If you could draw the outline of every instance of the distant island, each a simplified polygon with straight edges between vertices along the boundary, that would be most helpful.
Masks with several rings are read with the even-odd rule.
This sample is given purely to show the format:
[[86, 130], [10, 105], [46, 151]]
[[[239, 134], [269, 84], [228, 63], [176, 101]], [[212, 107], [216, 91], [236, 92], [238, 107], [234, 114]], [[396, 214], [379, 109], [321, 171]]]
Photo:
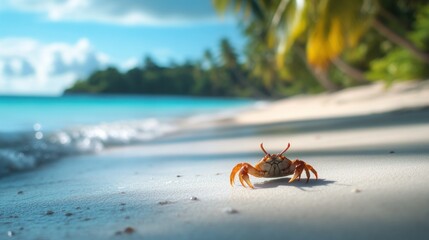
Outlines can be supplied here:
[[206, 50], [201, 61], [188, 61], [182, 64], [171, 64], [168, 66], [161, 66], [148, 56], [144, 59], [142, 66], [133, 68], [123, 73], [114, 67], [109, 67], [105, 69], [93, 72], [88, 78], [76, 81], [73, 86], [65, 90], [64, 94], [78, 94], [82, 93], [105, 94], [152, 94], [175, 95], [235, 97], [262, 97], [269, 96], [270, 91], [263, 86], [262, 82], [257, 78], [252, 76], [250, 71], [238, 60], [238, 56], [228, 40], [224, 39], [221, 42], [221, 51], [219, 59], [215, 58], [210, 50]]
[[[85, 79], [78, 80], [69, 88], [64, 91], [64, 95], [75, 94], [140, 94], [163, 95], [176, 95], [220, 97], [278, 98], [303, 92], [312, 93], [322, 92], [324, 89], [309, 75], [307, 70], [297, 72], [302, 81], [291, 81], [281, 76], [279, 72], [275, 72], [272, 65], [262, 76], [257, 72], [262, 69], [250, 66], [248, 61], [242, 62], [239, 55], [227, 39], [222, 39], [219, 46], [220, 52], [215, 54], [207, 49], [200, 60], [188, 61], [181, 64], [172, 63], [168, 66], [162, 66], [149, 56], [145, 57], [142, 64], [125, 72], [119, 71], [114, 65], [104, 69], [95, 71]], [[298, 62], [296, 67], [302, 69], [303, 62]]]

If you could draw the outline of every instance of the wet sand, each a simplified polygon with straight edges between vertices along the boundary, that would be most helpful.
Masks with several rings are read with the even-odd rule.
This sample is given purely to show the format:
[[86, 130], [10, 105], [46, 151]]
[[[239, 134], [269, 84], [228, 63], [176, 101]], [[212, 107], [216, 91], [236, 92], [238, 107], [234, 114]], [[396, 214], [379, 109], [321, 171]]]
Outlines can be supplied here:
[[[7, 238], [8, 234], [17, 239], [243, 239], [428, 239], [429, 221], [429, 109], [414, 110], [317, 120], [297, 121], [217, 127], [178, 134], [140, 146], [112, 149], [96, 155], [71, 157], [42, 167], [36, 170], [7, 176], [0, 180], [0, 239]], [[269, 152], [278, 152], [290, 142], [291, 146], [286, 156], [292, 159], [299, 158], [313, 165], [319, 173], [319, 180], [311, 179], [307, 185], [304, 181], [288, 183], [289, 178], [261, 179], [250, 177], [256, 189], [243, 188], [236, 179], [235, 187], [229, 186], [229, 173], [235, 164], [241, 162], [256, 163], [263, 155], [258, 147], [262, 141]]]

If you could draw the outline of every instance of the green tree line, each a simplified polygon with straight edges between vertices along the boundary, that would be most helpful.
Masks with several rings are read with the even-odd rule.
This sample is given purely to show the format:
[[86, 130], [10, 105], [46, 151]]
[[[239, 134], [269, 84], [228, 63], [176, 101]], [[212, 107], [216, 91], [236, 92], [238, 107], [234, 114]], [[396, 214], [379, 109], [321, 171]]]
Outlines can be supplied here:
[[241, 21], [240, 26], [247, 40], [244, 51], [238, 53], [227, 39], [220, 40], [219, 52], [205, 51], [202, 55], [201, 59], [168, 66], [160, 66], [147, 56], [143, 65], [122, 73], [113, 67], [97, 71], [87, 78], [76, 82], [66, 93], [88, 93], [170, 94], [204, 96], [281, 97], [304, 93], [315, 93], [325, 91], [334, 91], [344, 88], [369, 83], [375, 81], [382, 81], [388, 86], [396, 81], [420, 80], [429, 78], [429, 3], [425, 0], [396, 0], [355, 0], [351, 1], [335, 0], [275, 0], [271, 1], [259, 0], [213, 0], [214, 6], [221, 14], [231, 12]]
[[65, 90], [65, 94], [76, 93], [117, 94], [154, 94], [177, 95], [210, 96], [247, 97], [264, 96], [268, 93], [263, 93], [259, 90], [258, 81], [252, 78], [249, 71], [245, 68], [244, 64], [240, 63], [239, 57], [234, 48], [227, 39], [222, 39], [220, 43], [220, 52], [215, 55], [210, 50], [206, 50], [200, 59], [192, 62], [188, 60], [182, 64], [171, 64], [168, 66], [162, 66], [158, 64], [149, 56], [146, 57], [142, 66], [131, 69], [123, 73], [113, 66], [105, 69], [96, 71], [87, 78], [78, 81], [71, 87]]

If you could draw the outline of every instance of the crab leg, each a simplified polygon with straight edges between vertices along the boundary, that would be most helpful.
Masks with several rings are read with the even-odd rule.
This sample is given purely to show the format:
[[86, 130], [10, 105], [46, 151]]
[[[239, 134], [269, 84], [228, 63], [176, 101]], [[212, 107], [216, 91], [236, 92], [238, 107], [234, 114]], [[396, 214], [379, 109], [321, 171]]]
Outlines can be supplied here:
[[316, 176], [316, 181], [318, 178], [318, 173], [317, 172], [311, 165], [307, 164], [306, 163], [306, 168], [309, 170]]
[[250, 182], [249, 175], [246, 173], [245, 175], [244, 173], [242, 177], [249, 186], [249, 187], [253, 189], [254, 187], [252, 183]]
[[290, 183], [294, 181], [299, 177], [300, 179], [300, 174], [301, 176], [303, 170], [305, 166], [306, 165], [302, 164], [302, 161], [296, 160], [297, 161], [293, 164], [298, 163], [295, 165], [297, 165], [295, 169], [295, 170], [293, 177], [289, 180], [289, 184]]
[[254, 188], [254, 187], [250, 181], [249, 176], [245, 170], [244, 167], [239, 173], [239, 179], [241, 183], [245, 188], [247, 186], [244, 183], [244, 181], [248, 184], [250, 188]]
[[303, 161], [297, 159], [297, 160], [291, 162], [293, 162], [292, 164], [296, 166], [295, 170], [294, 175], [289, 181], [290, 182], [292, 182], [296, 180], [296, 179], [300, 180], [302, 172], [305, 171], [307, 177], [307, 181], [306, 181], [308, 184], [310, 177], [310, 171], [316, 176], [316, 180], [318, 179], [318, 175], [317, 172], [311, 165], [307, 164]]
[[310, 178], [310, 173], [306, 165], [304, 168], [306, 175], [307, 179], [306, 183], [308, 183]]
[[245, 182], [250, 186], [248, 187], [254, 188], [254, 187], [250, 181], [248, 173], [256, 177], [263, 177], [263, 172], [262, 172], [251, 165], [247, 163], [238, 163], [233, 169], [230, 176], [230, 183], [232, 187], [234, 183], [235, 174], [236, 175], [238, 171], [240, 183], [245, 187], [247, 186], [243, 183]]

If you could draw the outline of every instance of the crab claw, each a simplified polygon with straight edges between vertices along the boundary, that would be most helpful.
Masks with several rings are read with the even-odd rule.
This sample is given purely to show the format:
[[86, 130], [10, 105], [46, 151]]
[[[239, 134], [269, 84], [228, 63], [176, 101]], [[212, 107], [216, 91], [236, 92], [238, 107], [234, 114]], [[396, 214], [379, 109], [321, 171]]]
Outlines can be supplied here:
[[238, 164], [233, 168], [231, 173], [230, 176], [230, 185], [233, 186], [236, 173], [241, 169], [243, 164], [241, 163]]
[[246, 187], [243, 181], [244, 180], [247, 184], [249, 187], [253, 189], [254, 187], [252, 183], [250, 181], [249, 176], [247, 172], [247, 168], [248, 167], [244, 166], [239, 173], [239, 179], [241, 183], [244, 187]]
[[239, 179], [241, 184], [246, 188], [245, 181], [250, 188], [254, 188], [254, 187], [250, 181], [248, 173], [248, 168], [249, 164], [245, 163], [239, 163], [233, 168], [231, 173], [230, 176], [230, 183], [232, 187], [234, 183], [235, 176], [237, 173], [238, 172]]
[[239, 163], [233, 168], [231, 173], [230, 176], [230, 183], [232, 187], [234, 183], [235, 176], [238, 172], [239, 179], [241, 184], [245, 187], [247, 187], [246, 186], [245, 182], [250, 188], [254, 188], [254, 187], [250, 180], [249, 175], [250, 174], [256, 177], [261, 177], [263, 176], [263, 172], [262, 172], [248, 163]]
[[296, 166], [293, 177], [289, 180], [289, 184], [297, 179], [299, 180], [301, 177], [302, 172], [305, 171], [307, 179], [306, 183], [308, 183], [310, 178], [310, 170], [315, 176], [317, 181], [318, 177], [317, 171], [311, 166], [312, 165], [307, 164], [303, 161], [296, 159], [298, 160], [293, 161], [293, 164]]

